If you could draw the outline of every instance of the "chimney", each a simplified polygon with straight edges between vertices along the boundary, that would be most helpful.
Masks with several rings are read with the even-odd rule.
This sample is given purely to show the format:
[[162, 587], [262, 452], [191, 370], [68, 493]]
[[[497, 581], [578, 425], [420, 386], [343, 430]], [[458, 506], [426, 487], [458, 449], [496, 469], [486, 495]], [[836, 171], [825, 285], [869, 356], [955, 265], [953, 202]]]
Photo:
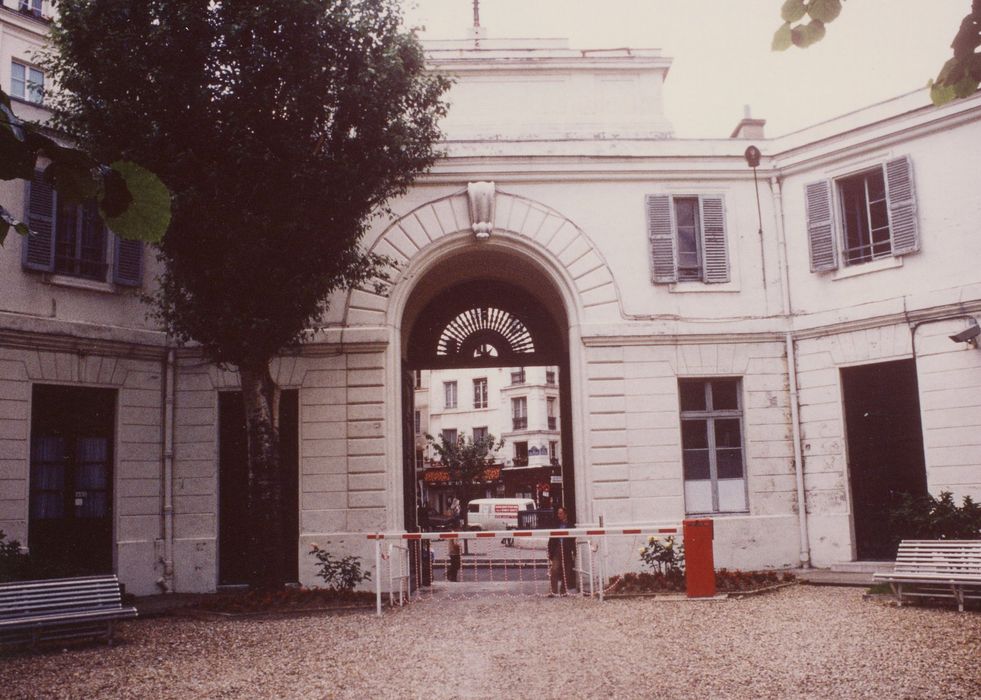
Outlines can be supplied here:
[[765, 139], [764, 126], [767, 120], [751, 118], [750, 105], [744, 105], [744, 117], [738, 124], [731, 134], [729, 138], [740, 139]]

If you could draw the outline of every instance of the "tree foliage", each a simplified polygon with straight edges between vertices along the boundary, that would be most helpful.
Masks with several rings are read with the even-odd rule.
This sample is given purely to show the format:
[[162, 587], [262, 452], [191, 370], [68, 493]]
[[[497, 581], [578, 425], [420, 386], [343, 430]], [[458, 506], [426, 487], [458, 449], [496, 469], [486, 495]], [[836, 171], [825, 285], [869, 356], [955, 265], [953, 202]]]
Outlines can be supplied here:
[[[66, 201], [77, 203], [90, 199], [97, 200], [101, 217], [114, 233], [124, 238], [158, 242], [166, 232], [171, 216], [169, 193], [157, 177], [134, 162], [118, 161], [108, 165], [100, 164], [82, 150], [62, 145], [46, 133], [43, 125], [23, 121], [14, 114], [9, 96], [0, 89], [0, 180], [32, 179], [40, 158], [49, 161], [44, 169], [44, 178]], [[4, 242], [11, 228], [20, 235], [30, 235], [29, 226], [0, 204], [0, 247]]]
[[[952, 42], [953, 57], [946, 62], [934, 80], [929, 81], [932, 101], [938, 106], [957, 98], [970, 96], [976, 91], [981, 80], [981, 0], [972, 0], [970, 12], [963, 19]], [[784, 0], [780, 12], [783, 22], [776, 32], [772, 42], [773, 50], [782, 51], [794, 46], [805, 48], [819, 41], [825, 36], [827, 24], [837, 18], [842, 9], [842, 0]]]
[[477, 487], [485, 482], [487, 469], [495, 464], [496, 452], [503, 447], [503, 440], [498, 440], [491, 434], [476, 438], [460, 435], [454, 440], [448, 441], [443, 433], [437, 438], [427, 433], [426, 438], [441, 464], [448, 472], [450, 481], [460, 483], [463, 491], [462, 496], [463, 506], [468, 503]]
[[278, 388], [268, 368], [273, 357], [305, 336], [325, 315], [331, 292], [384, 277], [385, 259], [364, 253], [359, 244], [372, 218], [436, 161], [446, 79], [426, 72], [423, 52], [414, 34], [404, 29], [398, 0], [61, 0], [47, 67], [62, 89], [54, 103], [57, 124], [101, 161], [134, 160], [158, 175], [173, 195], [173, 220], [159, 250], [165, 268], [153, 300], [157, 317], [173, 338], [198, 343], [212, 362], [239, 368], [246, 412], [249, 464], [250, 552], [254, 585], [274, 585], [282, 558], [278, 434]]

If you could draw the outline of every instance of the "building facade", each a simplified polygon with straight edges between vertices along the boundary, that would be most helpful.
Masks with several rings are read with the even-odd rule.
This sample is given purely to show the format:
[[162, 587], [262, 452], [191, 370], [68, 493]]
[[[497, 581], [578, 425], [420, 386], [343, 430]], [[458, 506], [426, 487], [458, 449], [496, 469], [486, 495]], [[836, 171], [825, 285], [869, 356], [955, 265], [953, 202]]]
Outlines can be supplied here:
[[[415, 410], [436, 431], [446, 420], [439, 386], [423, 400], [414, 383], [415, 371], [459, 371], [458, 397], [469, 395], [477, 370], [503, 377], [499, 391], [507, 399], [512, 368], [554, 368], [563, 501], [581, 522], [661, 522], [695, 515], [714, 518], [716, 563], [741, 568], [831, 564], [888, 555], [882, 517], [897, 492], [942, 491], [981, 499], [981, 357], [971, 336], [981, 310], [980, 201], [972, 177], [981, 147], [981, 96], [934, 108], [923, 90], [779, 138], [763, 138], [761, 120], [746, 119], [728, 139], [675, 140], [660, 101], [671, 61], [655, 50], [573, 51], [562, 40], [469, 40], [428, 45], [430, 67], [454, 75], [445, 158], [378, 222], [365, 244], [401, 263], [387, 297], [365, 287], [334, 296], [327, 329], [315, 341], [275, 361], [274, 376], [287, 393], [284, 438], [294, 479], [295, 517], [286, 546], [297, 553], [296, 578], [311, 584], [315, 573], [301, 553], [330, 534], [333, 547], [367, 556], [363, 533], [411, 527], [417, 490]], [[132, 593], [211, 590], [236, 580], [236, 521], [242, 517], [234, 452], [241, 439], [237, 375], [206, 363], [193, 347], [176, 348], [147, 320], [137, 294], [154, 280], [152, 251], [121, 250], [111, 236], [85, 226], [85, 212], [64, 208], [37, 183], [2, 182], [0, 201], [51, 231], [48, 250], [11, 235], [0, 256], [0, 528], [38, 553], [71, 540], [92, 569], [116, 571]], [[0, 77], [11, 94], [30, 46], [43, 42], [45, 25], [4, 4]], [[453, 326], [459, 317], [488, 318], [504, 312], [506, 325]], [[14, 106], [19, 115], [41, 109], [27, 87]], [[744, 153], [751, 144], [762, 152], [757, 168], [748, 167]]]

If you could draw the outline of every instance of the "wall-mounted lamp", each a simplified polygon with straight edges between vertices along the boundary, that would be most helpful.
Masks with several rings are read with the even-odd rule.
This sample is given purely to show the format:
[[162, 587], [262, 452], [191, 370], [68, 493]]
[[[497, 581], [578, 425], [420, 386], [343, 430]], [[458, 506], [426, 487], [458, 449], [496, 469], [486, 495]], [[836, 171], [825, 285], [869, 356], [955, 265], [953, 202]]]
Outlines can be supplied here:
[[981, 336], [981, 329], [975, 319], [972, 319], [972, 324], [962, 331], [948, 337], [955, 342], [962, 342], [966, 343], [971, 347], [976, 349], [978, 346], [978, 337]]
[[761, 160], [761, 152], [756, 146], [750, 145], [745, 149], [744, 156], [748, 165], [752, 168], [754, 176], [754, 184], [756, 195], [758, 214], [758, 219], [759, 225], [758, 234], [762, 236], [762, 221], [760, 201], [757, 174], [757, 169]]

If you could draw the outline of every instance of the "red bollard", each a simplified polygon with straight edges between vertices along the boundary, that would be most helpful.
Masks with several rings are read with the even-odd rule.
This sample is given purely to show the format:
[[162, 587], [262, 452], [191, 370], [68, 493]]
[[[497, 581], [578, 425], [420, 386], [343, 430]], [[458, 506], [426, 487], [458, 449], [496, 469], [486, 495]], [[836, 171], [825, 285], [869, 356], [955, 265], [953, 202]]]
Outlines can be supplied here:
[[683, 532], [685, 556], [685, 568], [687, 596], [691, 598], [700, 597], [713, 597], [716, 593], [713, 548], [714, 529], [712, 519], [692, 519], [683, 521]]

